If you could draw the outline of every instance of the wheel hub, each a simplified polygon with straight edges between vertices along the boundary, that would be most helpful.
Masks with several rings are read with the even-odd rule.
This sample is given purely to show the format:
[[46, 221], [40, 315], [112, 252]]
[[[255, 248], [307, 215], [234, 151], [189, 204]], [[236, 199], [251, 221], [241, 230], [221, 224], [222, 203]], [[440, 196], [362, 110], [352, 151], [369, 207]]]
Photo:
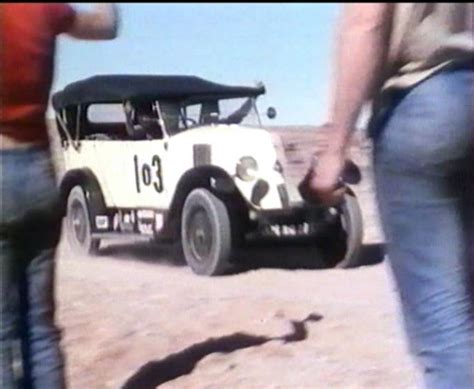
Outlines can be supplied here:
[[202, 262], [208, 260], [212, 250], [213, 241], [212, 232], [212, 226], [205, 210], [200, 209], [191, 214], [189, 225], [189, 231], [190, 245], [193, 256], [199, 261]]
[[86, 233], [87, 235], [86, 226], [86, 218], [85, 213], [80, 203], [76, 201], [72, 206], [72, 213], [71, 217], [72, 225], [73, 229], [76, 240], [80, 243], [84, 243], [86, 239]]

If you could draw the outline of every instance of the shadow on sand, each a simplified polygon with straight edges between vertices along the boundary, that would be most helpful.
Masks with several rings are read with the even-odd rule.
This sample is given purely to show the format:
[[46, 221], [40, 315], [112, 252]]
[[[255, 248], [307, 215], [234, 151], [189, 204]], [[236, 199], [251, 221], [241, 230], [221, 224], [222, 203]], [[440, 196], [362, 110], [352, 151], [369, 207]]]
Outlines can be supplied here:
[[[242, 250], [238, 254], [237, 259], [240, 266], [238, 272], [267, 268], [272, 269], [285, 269], [289, 270], [306, 269], [329, 269], [332, 267], [328, 263], [331, 254], [320, 249], [314, 245], [306, 244], [286, 244], [283, 242], [274, 242], [271, 247], [263, 243], [256, 243]], [[361, 250], [362, 266], [369, 266], [378, 264], [384, 261], [384, 248], [383, 244], [370, 244], [363, 246]]]
[[[284, 269], [288, 270], [307, 269], [329, 269], [327, 260], [328, 254], [318, 249], [314, 245], [279, 242], [255, 242], [237, 251], [235, 257], [237, 265], [232, 273], [233, 275], [252, 270], [265, 269]], [[187, 266], [182, 254], [179, 245], [161, 244], [143, 241], [128, 243], [117, 243], [109, 244], [100, 250], [99, 256], [109, 256], [118, 259], [136, 261], [179, 267]], [[369, 244], [362, 247], [361, 258], [363, 258], [363, 266], [375, 265], [384, 261], [384, 244]]]
[[292, 331], [288, 334], [278, 337], [259, 336], [243, 333], [237, 333], [217, 338], [211, 338], [170, 355], [160, 360], [149, 362], [143, 366], [127, 380], [122, 389], [151, 389], [180, 377], [191, 373], [194, 369], [198, 362], [207, 356], [214, 353], [221, 353], [228, 354], [238, 350], [259, 346], [272, 341], [280, 341], [284, 344], [303, 341], [308, 337], [308, 331], [306, 327], [306, 322], [316, 322], [322, 320], [323, 316], [316, 313], [311, 313], [306, 319], [299, 321], [291, 321], [292, 327]]

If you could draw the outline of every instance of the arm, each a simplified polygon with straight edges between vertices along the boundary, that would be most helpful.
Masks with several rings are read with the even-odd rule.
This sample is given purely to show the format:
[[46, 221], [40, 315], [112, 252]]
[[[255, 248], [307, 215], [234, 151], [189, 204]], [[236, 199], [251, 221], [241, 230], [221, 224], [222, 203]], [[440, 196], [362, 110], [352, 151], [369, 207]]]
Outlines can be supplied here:
[[381, 80], [382, 70], [387, 53], [393, 4], [388, 3], [356, 4], [346, 5], [343, 14], [336, 51], [336, 69], [335, 82], [329, 120], [333, 127], [329, 140], [329, 151], [340, 153], [345, 153], [353, 130], [363, 105], [372, 95]]
[[238, 108], [235, 112], [231, 113], [227, 118], [220, 120], [219, 119], [219, 123], [228, 124], [237, 124], [241, 123], [243, 119], [247, 116], [251, 109], [253, 105], [253, 103], [252, 98], [248, 98], [243, 104], [242, 106]]
[[332, 101], [330, 108], [330, 122], [331, 129], [328, 133], [327, 148], [318, 159], [318, 165], [311, 168], [306, 179], [310, 190], [318, 200], [329, 203], [334, 202], [342, 195], [343, 190], [335, 191], [344, 166], [352, 132], [364, 103], [369, 99], [381, 80], [382, 70], [386, 56], [389, 34], [391, 27], [391, 15], [393, 4], [386, 3], [360, 4], [345, 4], [337, 42], [335, 66], [336, 70]]
[[88, 11], [77, 11], [72, 26], [66, 33], [71, 36], [79, 39], [88, 40], [109, 40], [117, 37], [119, 24], [119, 16], [118, 7], [113, 3], [100, 3], [95, 5], [93, 9]]

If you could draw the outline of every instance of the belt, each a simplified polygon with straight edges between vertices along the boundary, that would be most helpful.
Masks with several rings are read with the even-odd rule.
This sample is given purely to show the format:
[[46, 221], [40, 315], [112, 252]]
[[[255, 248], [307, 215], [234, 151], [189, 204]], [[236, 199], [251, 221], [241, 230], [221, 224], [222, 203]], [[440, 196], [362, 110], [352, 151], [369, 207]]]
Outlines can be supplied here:
[[34, 147], [43, 146], [44, 146], [44, 142], [27, 142], [21, 141], [10, 136], [3, 134], [0, 133], [0, 150], [21, 149], [26, 149]]

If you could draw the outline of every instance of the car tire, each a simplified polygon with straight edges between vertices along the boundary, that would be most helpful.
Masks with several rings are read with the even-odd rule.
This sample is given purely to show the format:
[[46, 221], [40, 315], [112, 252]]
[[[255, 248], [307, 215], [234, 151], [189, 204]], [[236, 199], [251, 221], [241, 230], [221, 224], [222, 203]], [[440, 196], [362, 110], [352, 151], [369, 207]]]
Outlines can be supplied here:
[[356, 196], [352, 191], [348, 190], [344, 196], [342, 203], [338, 207], [339, 222], [335, 228], [331, 229], [325, 240], [330, 245], [328, 265], [342, 269], [358, 267], [364, 264], [360, 254], [363, 240], [363, 220], [361, 210]]
[[192, 191], [188, 196], [185, 202], [182, 214], [181, 229], [181, 237], [184, 256], [187, 263], [195, 273], [199, 275], [212, 276], [221, 275], [227, 272], [232, 267], [230, 262], [232, 251], [232, 229], [230, 216], [225, 203], [206, 189], [200, 188]]
[[66, 227], [66, 235], [70, 248], [77, 253], [89, 255], [94, 255], [98, 253], [100, 243], [100, 239], [92, 238], [91, 233], [91, 225], [89, 215], [89, 211], [84, 191], [80, 185], [73, 187], [69, 194], [67, 204]]

